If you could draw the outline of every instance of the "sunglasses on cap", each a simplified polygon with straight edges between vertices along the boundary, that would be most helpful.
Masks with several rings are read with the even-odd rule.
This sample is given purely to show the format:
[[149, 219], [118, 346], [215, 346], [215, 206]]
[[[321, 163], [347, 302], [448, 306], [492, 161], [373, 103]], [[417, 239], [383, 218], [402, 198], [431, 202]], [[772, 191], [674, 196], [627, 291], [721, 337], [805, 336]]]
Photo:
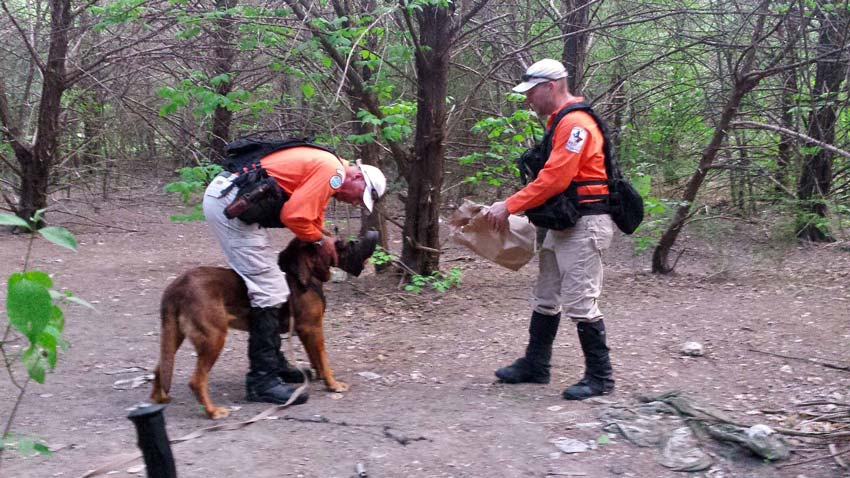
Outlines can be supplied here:
[[523, 74], [521, 77], [521, 81], [526, 82], [532, 79], [544, 79], [550, 81], [555, 81], [555, 79], [544, 76], [539, 75]]

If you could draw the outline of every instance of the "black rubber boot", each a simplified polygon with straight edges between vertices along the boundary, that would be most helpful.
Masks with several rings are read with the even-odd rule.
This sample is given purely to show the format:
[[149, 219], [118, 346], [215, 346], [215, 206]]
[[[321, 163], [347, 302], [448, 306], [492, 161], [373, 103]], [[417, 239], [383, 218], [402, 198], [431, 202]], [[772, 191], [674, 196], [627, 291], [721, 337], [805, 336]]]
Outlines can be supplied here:
[[[279, 332], [279, 319], [280, 309], [276, 307], [260, 308], [252, 307], [250, 317], [248, 350], [250, 365], [250, 369], [246, 377], [247, 400], [251, 401], [284, 404], [289, 400], [295, 389], [282, 383], [278, 375], [279, 360], [278, 356], [281, 344]], [[308, 395], [305, 391], [294, 400], [293, 405], [305, 403], [308, 399]]]
[[314, 378], [311, 369], [304, 367], [297, 367], [290, 364], [285, 357], [282, 351], [278, 350], [278, 377], [285, 383], [303, 383], [304, 379], [302, 372], [303, 371], [307, 378], [311, 380]]
[[580, 381], [564, 390], [563, 398], [569, 400], [583, 400], [595, 396], [611, 394], [614, 388], [613, 372], [609, 356], [609, 349], [606, 343], [605, 325], [602, 319], [592, 323], [581, 322], [576, 325], [580, 342], [585, 358], [585, 375]]
[[529, 328], [529, 342], [527, 346], [525, 356], [516, 360], [512, 365], [496, 370], [495, 374], [503, 383], [536, 383], [545, 384], [550, 382], [550, 363], [552, 352], [552, 346], [557, 333], [560, 320], [560, 313], [552, 316], [542, 314], [537, 312], [533, 312]]

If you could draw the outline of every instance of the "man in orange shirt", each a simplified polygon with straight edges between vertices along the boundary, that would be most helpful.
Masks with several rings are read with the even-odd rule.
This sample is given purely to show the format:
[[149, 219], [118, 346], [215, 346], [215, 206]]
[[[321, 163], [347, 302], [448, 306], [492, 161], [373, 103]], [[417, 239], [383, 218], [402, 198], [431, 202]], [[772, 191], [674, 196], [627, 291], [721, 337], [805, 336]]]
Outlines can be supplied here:
[[[577, 194], [594, 198], [579, 201], [578, 208], [582, 215], [574, 226], [563, 230], [546, 230], [539, 254], [539, 273], [533, 297], [533, 310], [529, 331], [530, 338], [525, 355], [509, 366], [498, 369], [495, 375], [505, 383], [548, 383], [550, 379], [550, 363], [553, 345], [562, 313], [575, 322], [585, 361], [585, 373], [583, 378], [562, 392], [567, 400], [579, 400], [613, 392], [614, 384], [602, 313], [597, 303], [602, 283], [602, 253], [609, 247], [613, 234], [613, 221], [605, 211], [593, 207], [590, 203], [603, 201], [608, 192], [603, 180], [607, 179], [604, 161], [602, 132], [592, 117], [584, 111], [573, 111], [565, 115], [557, 125], [553, 135], [551, 151], [544, 165], [535, 178], [522, 189], [505, 200], [493, 203], [486, 214], [489, 224], [499, 231], [507, 227], [509, 215], [540, 206], [552, 197], [565, 191], [571, 183], [592, 182], [597, 184], [578, 185]], [[528, 105], [541, 117], [548, 117], [547, 130], [551, 128], [556, 115], [565, 107], [583, 100], [569, 93], [564, 65], [553, 59], [545, 59], [531, 65], [513, 91], [526, 94]]]
[[[325, 210], [331, 197], [351, 204], [364, 205], [370, 212], [374, 204], [386, 191], [386, 178], [378, 168], [369, 165], [351, 164], [328, 151], [308, 146], [298, 146], [274, 152], [261, 158], [260, 165], [289, 197], [278, 210], [264, 210], [265, 216], [256, 223], [249, 224], [238, 218], [227, 219], [224, 209], [236, 198], [239, 188], [230, 186], [237, 175], [226, 172], [219, 174], [206, 189], [203, 204], [204, 214], [222, 248], [228, 263], [245, 281], [251, 304], [248, 347], [250, 370], [246, 377], [247, 400], [282, 404], [288, 401], [295, 389], [283, 383], [280, 378], [298, 372], [287, 363], [280, 350], [281, 340], [278, 330], [279, 307], [287, 301], [290, 292], [284, 274], [276, 263], [276, 252], [271, 248], [266, 230], [258, 224], [280, 223], [291, 230], [302, 241], [315, 242], [322, 253], [330, 256], [336, 264], [336, 251], [333, 238], [324, 235], [323, 228]], [[307, 393], [296, 398], [295, 404], [307, 402]]]

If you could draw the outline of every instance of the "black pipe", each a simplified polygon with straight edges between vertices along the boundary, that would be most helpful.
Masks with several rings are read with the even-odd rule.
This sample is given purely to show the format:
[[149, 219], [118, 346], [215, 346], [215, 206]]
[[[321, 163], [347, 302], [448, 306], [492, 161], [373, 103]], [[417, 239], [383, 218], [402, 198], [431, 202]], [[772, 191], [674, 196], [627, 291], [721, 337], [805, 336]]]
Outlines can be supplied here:
[[143, 454], [148, 478], [177, 478], [176, 468], [165, 426], [163, 411], [167, 405], [159, 404], [137, 408], [127, 416], [135, 425], [138, 437], [137, 443]]

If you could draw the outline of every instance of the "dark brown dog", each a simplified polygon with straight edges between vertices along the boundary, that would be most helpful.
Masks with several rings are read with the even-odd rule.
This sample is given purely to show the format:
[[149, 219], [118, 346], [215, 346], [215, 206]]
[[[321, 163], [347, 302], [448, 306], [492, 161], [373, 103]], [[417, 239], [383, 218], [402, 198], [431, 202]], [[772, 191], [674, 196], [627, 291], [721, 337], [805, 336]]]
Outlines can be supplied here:
[[[224, 346], [228, 327], [244, 331], [248, 330], [250, 304], [245, 283], [233, 269], [217, 267], [197, 267], [186, 272], [173, 281], [164, 291], [161, 303], [161, 339], [160, 359], [156, 369], [151, 400], [160, 403], [169, 402], [175, 354], [186, 337], [194, 345], [198, 357], [196, 367], [189, 384], [197, 399], [203, 406], [209, 418], [216, 419], [227, 417], [230, 412], [225, 408], [214, 406], [210, 399], [207, 384], [209, 373]], [[306, 351], [319, 379], [323, 379], [328, 390], [339, 392], [349, 389], [346, 384], [335, 380], [326, 355], [323, 332], [323, 318], [326, 304], [322, 284], [330, 279], [330, 259], [321, 257], [315, 245], [294, 239], [279, 255], [278, 264], [285, 273], [290, 290], [289, 301], [280, 308], [280, 332], [288, 332], [290, 313], [294, 318], [294, 328]], [[359, 261], [355, 275], [359, 274], [364, 261], [375, 249], [376, 235], [367, 254], [360, 252], [355, 261], [351, 258], [352, 247], [340, 241], [336, 243], [341, 265]]]

